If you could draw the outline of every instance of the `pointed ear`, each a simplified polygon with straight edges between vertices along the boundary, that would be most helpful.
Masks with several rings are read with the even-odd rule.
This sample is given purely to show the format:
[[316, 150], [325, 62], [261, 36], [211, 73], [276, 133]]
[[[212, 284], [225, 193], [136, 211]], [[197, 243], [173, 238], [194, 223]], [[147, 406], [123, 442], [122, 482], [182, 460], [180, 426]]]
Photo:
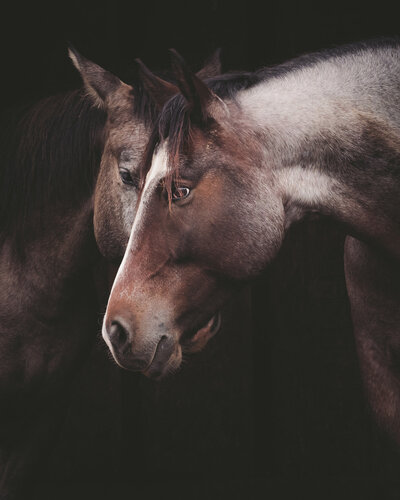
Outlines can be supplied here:
[[191, 71], [184, 60], [174, 49], [170, 49], [172, 64], [172, 68], [176, 78], [179, 89], [185, 98], [187, 102], [191, 115], [192, 119], [201, 123], [206, 122], [208, 117], [208, 106], [215, 97], [215, 96], [206, 84]]
[[118, 91], [123, 84], [119, 78], [84, 57], [74, 48], [70, 45], [68, 50], [69, 56], [76, 68], [80, 73], [87, 91], [96, 105], [100, 107], [105, 107], [106, 99]]
[[179, 93], [179, 89], [177, 86], [158, 77], [148, 69], [140, 59], [134, 60], [137, 64], [139, 77], [142, 82], [144, 87], [159, 110], [161, 110], [166, 102], [175, 95]]
[[221, 67], [221, 48], [215, 49], [215, 51], [205, 62], [203, 67], [196, 74], [196, 76], [201, 79], [205, 79], [215, 77], [221, 75], [222, 72]]

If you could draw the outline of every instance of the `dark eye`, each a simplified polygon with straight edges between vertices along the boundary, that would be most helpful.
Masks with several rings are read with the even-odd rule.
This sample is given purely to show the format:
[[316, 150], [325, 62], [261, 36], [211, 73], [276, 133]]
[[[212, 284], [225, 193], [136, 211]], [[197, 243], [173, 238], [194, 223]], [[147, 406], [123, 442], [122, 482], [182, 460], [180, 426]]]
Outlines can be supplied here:
[[190, 188], [183, 186], [173, 186], [172, 193], [172, 200], [175, 201], [181, 200], [188, 197], [190, 193]]
[[135, 182], [131, 175], [131, 174], [128, 169], [121, 168], [119, 171], [120, 177], [123, 183], [126, 184], [131, 185], [135, 185]]

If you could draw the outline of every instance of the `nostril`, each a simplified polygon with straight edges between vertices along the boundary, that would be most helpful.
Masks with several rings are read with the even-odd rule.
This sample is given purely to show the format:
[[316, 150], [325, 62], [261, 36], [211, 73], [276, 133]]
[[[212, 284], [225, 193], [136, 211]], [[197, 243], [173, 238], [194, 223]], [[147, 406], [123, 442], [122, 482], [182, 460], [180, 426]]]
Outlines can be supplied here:
[[157, 345], [154, 355], [153, 359], [153, 363], [156, 363], [164, 361], [166, 357], [169, 357], [170, 353], [171, 343], [166, 335], [163, 335], [160, 339]]
[[109, 333], [109, 337], [111, 342], [114, 347], [123, 348], [129, 341], [129, 335], [126, 329], [117, 321], [113, 321], [110, 328]]
[[157, 345], [155, 355], [156, 357], [157, 353], [158, 353], [162, 351], [167, 343], [167, 337], [166, 335], [162, 335]]

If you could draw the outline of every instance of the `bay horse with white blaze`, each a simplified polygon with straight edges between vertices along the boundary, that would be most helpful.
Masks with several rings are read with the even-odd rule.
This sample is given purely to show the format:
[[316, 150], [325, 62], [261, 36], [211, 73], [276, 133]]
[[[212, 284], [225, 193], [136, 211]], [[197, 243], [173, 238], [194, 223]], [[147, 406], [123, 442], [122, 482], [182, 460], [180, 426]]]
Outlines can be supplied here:
[[173, 67], [181, 93], [167, 102], [154, 127], [142, 162], [142, 190], [127, 248], [112, 289], [103, 326], [103, 335], [119, 362], [124, 364], [123, 351], [131, 350], [146, 374], [158, 378], [180, 366], [183, 351], [196, 341], [205, 343], [208, 336], [196, 332], [205, 324], [216, 324], [221, 307], [238, 288], [261, 273], [277, 254], [289, 227], [309, 213], [332, 218], [345, 227], [349, 236], [345, 248], [346, 277], [361, 367], [372, 408], [380, 423], [400, 442], [400, 380], [396, 363], [400, 351], [399, 302], [400, 213], [398, 200], [400, 192], [400, 44], [398, 40], [387, 39], [361, 43], [302, 57], [277, 67], [263, 69], [255, 73], [254, 83], [221, 97], [191, 72], [181, 57], [173, 51]]

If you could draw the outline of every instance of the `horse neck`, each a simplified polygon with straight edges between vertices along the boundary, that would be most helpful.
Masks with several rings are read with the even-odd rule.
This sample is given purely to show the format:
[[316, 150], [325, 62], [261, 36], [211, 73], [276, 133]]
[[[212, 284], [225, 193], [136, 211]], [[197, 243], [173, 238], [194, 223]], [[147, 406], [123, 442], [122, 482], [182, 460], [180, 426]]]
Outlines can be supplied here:
[[[397, 200], [400, 187], [399, 171], [400, 163], [400, 112], [396, 103], [400, 96], [400, 87], [395, 76], [400, 70], [400, 51], [396, 56], [390, 60], [395, 62], [389, 70], [382, 54], [351, 60], [352, 64], [328, 64], [311, 68], [262, 83], [252, 89], [242, 92], [238, 99], [240, 107], [253, 128], [262, 138], [265, 169], [272, 169], [286, 209], [287, 226], [310, 211], [328, 215], [345, 224], [354, 235], [374, 241], [400, 258], [400, 213]], [[359, 74], [363, 74], [362, 89], [360, 85]], [[377, 85], [377, 74], [380, 80]]]

